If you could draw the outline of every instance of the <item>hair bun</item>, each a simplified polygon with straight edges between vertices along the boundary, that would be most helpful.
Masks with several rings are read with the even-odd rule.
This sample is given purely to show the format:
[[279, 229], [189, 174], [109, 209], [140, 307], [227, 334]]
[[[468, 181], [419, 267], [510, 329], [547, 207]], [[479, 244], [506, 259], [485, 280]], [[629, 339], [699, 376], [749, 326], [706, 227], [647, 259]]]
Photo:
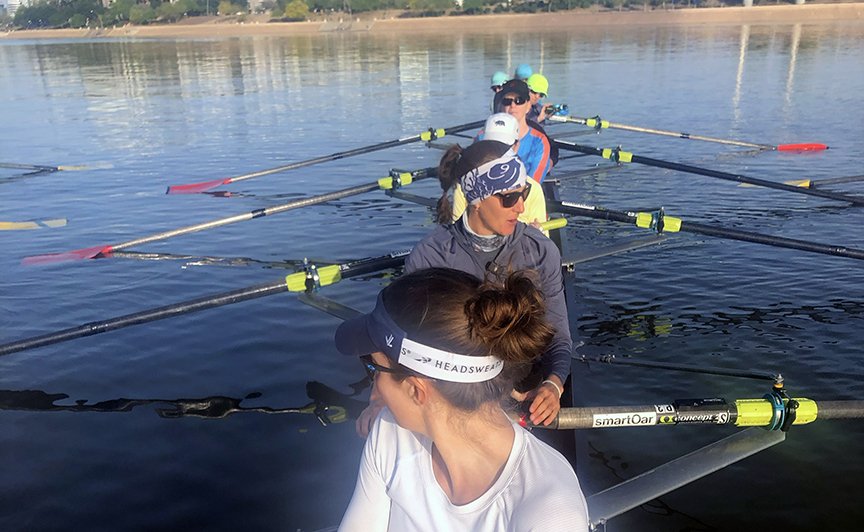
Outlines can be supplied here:
[[503, 287], [490, 283], [484, 283], [477, 294], [466, 302], [465, 308], [468, 319], [470, 336], [487, 348], [488, 352], [508, 362], [528, 363], [541, 355], [552, 338], [553, 330], [545, 321], [545, 305], [541, 294], [532, 280], [524, 272], [515, 272], [507, 278]]

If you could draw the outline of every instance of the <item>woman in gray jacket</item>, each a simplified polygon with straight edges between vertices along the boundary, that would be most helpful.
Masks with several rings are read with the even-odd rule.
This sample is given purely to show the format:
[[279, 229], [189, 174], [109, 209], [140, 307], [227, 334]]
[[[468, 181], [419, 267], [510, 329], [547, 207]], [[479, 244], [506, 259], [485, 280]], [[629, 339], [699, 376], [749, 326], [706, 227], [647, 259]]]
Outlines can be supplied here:
[[[517, 221], [529, 191], [524, 166], [506, 144], [494, 141], [479, 141], [464, 149], [457, 145], [452, 146], [441, 159], [438, 173], [443, 193], [438, 203], [438, 227], [417, 244], [406, 261], [406, 273], [429, 267], [445, 267], [465, 271], [481, 279], [502, 282], [511, 271], [531, 270], [547, 304], [547, 319], [555, 330], [553, 339], [546, 349], [532, 381], [523, 382], [516, 398], [532, 400], [529, 409], [532, 423], [548, 425], [558, 414], [564, 383], [570, 371], [572, 343], [564, 295], [560, 251], [539, 229]], [[461, 218], [453, 224], [449, 195], [458, 181], [470, 205]]]
[[[406, 273], [428, 268], [441, 267], [464, 271], [481, 280], [503, 282], [511, 272], [527, 270], [542, 293], [547, 307], [546, 319], [555, 332], [541, 359], [527, 379], [517, 385], [513, 395], [517, 400], [530, 400], [529, 412], [531, 423], [549, 425], [558, 414], [565, 381], [570, 371], [572, 343], [564, 295], [560, 251], [539, 229], [517, 221], [518, 215], [524, 211], [524, 201], [530, 190], [524, 166], [507, 144], [483, 139], [464, 149], [457, 145], [451, 146], [439, 162], [438, 174], [443, 193], [438, 202], [437, 227], [414, 247], [405, 264]], [[466, 196], [468, 207], [462, 217], [453, 223], [450, 195], [457, 182]], [[357, 420], [357, 432], [365, 438], [382, 405], [373, 402]]]

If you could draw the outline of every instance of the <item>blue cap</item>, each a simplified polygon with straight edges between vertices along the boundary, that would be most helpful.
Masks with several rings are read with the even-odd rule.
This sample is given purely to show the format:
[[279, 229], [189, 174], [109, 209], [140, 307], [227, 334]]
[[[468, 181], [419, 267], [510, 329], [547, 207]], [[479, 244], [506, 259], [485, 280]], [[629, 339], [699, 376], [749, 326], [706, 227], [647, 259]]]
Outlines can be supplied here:
[[490, 86], [494, 87], [496, 86], [500, 86], [507, 82], [509, 79], [506, 73], [501, 71], [497, 71], [492, 75], [491, 79]]
[[520, 64], [515, 71], [515, 79], [525, 80], [533, 74], [533, 69], [527, 64]]

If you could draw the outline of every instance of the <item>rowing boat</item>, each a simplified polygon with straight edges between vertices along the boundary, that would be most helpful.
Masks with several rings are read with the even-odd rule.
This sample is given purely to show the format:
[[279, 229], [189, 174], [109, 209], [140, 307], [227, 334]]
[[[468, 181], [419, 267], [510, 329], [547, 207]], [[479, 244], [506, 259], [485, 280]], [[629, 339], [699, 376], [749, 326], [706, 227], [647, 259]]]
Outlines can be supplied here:
[[[764, 438], [753, 436], [759, 432], [749, 431], [746, 435], [732, 436], [705, 447], [683, 461], [670, 462], [678, 466], [683, 463], [688, 464], [688, 474], [664, 485], [647, 476], [640, 476], [639, 497], [620, 497], [614, 489], [604, 489], [602, 497], [593, 500], [592, 506], [603, 510], [592, 510], [592, 518], [598, 527], [632, 506], [635, 499], [638, 506], [668, 490], [699, 479], [699, 471], [724, 467], [735, 462], [728, 458], [719, 464], [707, 462], [704, 458], [722, 448], [748, 447], [748, 452], [754, 452], [779, 442], [785, 434], [772, 434]], [[663, 211], [658, 209], [636, 210], [621, 215], [638, 227], [650, 230], [649, 234], [605, 244], [593, 250], [579, 249], [578, 253], [569, 251], [566, 238], [559, 241], [566, 268], [571, 271], [592, 260], [620, 256], [624, 253], [667, 243], [673, 238], [669, 223], [673, 217], [663, 218]], [[272, 288], [253, 287], [249, 295], [260, 296], [280, 292], [286, 289], [301, 292], [301, 301], [343, 319], [348, 311], [345, 306], [324, 297], [316, 290], [323, 289], [344, 277], [345, 272], [360, 271], [368, 272], [347, 263], [339, 265], [306, 263], [302, 270], [284, 281], [275, 282]], [[134, 315], [121, 317], [122, 319], [103, 328], [89, 326], [77, 331], [63, 331], [61, 336], [65, 339], [78, 334], [84, 336], [109, 330], [117, 324], [124, 326], [150, 320], [151, 316], [171, 317], [178, 313], [176, 308], [159, 308], [149, 316]], [[432, 198], [407, 193], [398, 186], [388, 190], [388, 196], [403, 201], [410, 201], [427, 206], [432, 204]], [[234, 292], [220, 295], [214, 303], [237, 302], [247, 296]], [[373, 268], [391, 268], [398, 263], [399, 255], [393, 255], [380, 262], [376, 262]], [[210, 308], [211, 302], [185, 302], [181, 307], [191, 310]], [[43, 345], [40, 340], [11, 348], [7, 351], [0, 350], [0, 354], [10, 353], [15, 350]], [[574, 206], [562, 203], [550, 192], [550, 209]], [[610, 210], [599, 208], [586, 208], [590, 212], [599, 213], [607, 220], [611, 220]], [[577, 452], [583, 457], [589, 455], [577, 445], [569, 452], [574, 461]], [[580, 386], [573, 386], [575, 402], [584, 401]], [[572, 277], [567, 280], [571, 290], [577, 291]], [[621, 490], [632, 490], [633, 483], [628, 483]], [[567, 435], [563, 438], [573, 444], [573, 438]], [[362, 192], [367, 192], [381, 187], [372, 186]], [[569, 298], [574, 302], [580, 299], [574, 295]], [[737, 459], [744, 458], [744, 454], [738, 452]], [[353, 195], [356, 190], [350, 189], [346, 192]], [[290, 205], [304, 203], [300, 200]], [[662, 464], [657, 471], [664, 471]], [[579, 214], [574, 210], [569, 214]]]

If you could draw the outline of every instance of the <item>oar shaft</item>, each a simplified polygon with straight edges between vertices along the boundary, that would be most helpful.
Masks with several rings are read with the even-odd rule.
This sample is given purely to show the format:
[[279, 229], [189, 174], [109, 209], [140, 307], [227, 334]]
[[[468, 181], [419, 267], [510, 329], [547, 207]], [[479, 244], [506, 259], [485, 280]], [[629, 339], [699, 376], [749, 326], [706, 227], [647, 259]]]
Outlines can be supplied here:
[[864, 198], [855, 197], [817, 189], [804, 188], [782, 183], [736, 174], [707, 169], [684, 164], [661, 160], [616, 150], [604, 149], [556, 140], [555, 142], [560, 149], [590, 154], [614, 160], [623, 154], [622, 162], [632, 162], [667, 169], [722, 179], [742, 183], [748, 183], [754, 185], [824, 198], [860, 205], [864, 205]]
[[669, 162], [644, 156], [633, 155], [632, 161], [641, 164], [712, 177], [735, 182], [744, 183], [781, 190], [852, 203], [856, 205], [864, 205], [864, 198], [858, 198], [823, 190], [802, 188], [782, 183], [736, 174], [702, 168], [680, 163]]
[[562, 430], [571, 429], [609, 428], [644, 426], [670, 426], [683, 424], [720, 425], [730, 424], [742, 427], [763, 426], [777, 431], [783, 424], [787, 426], [808, 424], [819, 419], [855, 419], [864, 418], [864, 401], [816, 401], [804, 398], [795, 398], [795, 408], [790, 407], [790, 400], [770, 399], [766, 397], [758, 399], [739, 399], [727, 401], [721, 398], [692, 399], [673, 401], [667, 404], [562, 408], [556, 420], [549, 428]]
[[858, 182], [864, 180], [864, 175], [856, 175], [854, 176], [848, 176], [833, 178], [829, 178], [817, 180], [811, 180], [809, 186], [812, 188], [820, 186], [828, 185], [843, 184], [847, 183]]
[[[0, 356], [114, 330], [126, 327], [258, 298], [289, 291], [301, 291], [309, 289], [311, 270], [290, 274], [279, 282], [252, 286], [218, 294], [207, 296], [96, 322], [92, 322], [59, 331], [0, 345]], [[363, 275], [375, 271], [396, 267], [403, 264], [408, 252], [401, 251], [377, 257], [372, 257], [337, 265], [331, 265], [315, 270], [316, 275], [321, 274], [321, 285], [332, 284], [342, 279]]]
[[51, 333], [33, 337], [15, 342], [0, 345], [0, 356], [92, 335], [98, 334], [134, 325], [158, 320], [238, 302], [267, 296], [289, 290], [286, 283], [282, 281], [278, 283], [259, 285], [187, 301], [182, 303], [169, 305], [126, 315], [98, 322], [93, 322]]
[[35, 170], [55, 172], [60, 170], [60, 168], [54, 166], [36, 165], [13, 163], [0, 163], [0, 168], [18, 169], [29, 170]]
[[[774, 150], [776, 146], [729, 139], [725, 139], [682, 132], [678, 132], [618, 123], [607, 121], [602, 121], [602, 125], [606, 127], [611, 128], [635, 132], [654, 134], [692, 140], [696, 140], [746, 147], [756, 148], [766, 150]], [[570, 117], [572, 121], [586, 126], [590, 120], [598, 120], [578, 117]]]
[[818, 403], [819, 411], [818, 415], [820, 419], [859, 419], [864, 418], [864, 401], [822, 401]]
[[[669, 220], [674, 220], [681, 225], [674, 231], [687, 232], [756, 243], [828, 255], [864, 260], [864, 250], [835, 245], [831, 245], [768, 235], [689, 222], [670, 217]], [[644, 214], [650, 218], [649, 213], [636, 213], [615, 211], [596, 206], [575, 204], [569, 202], [547, 201], [548, 209], [552, 212], [636, 224], [640, 214]]]
[[[230, 182], [236, 182], [257, 177], [278, 173], [353, 156], [386, 149], [416, 142], [422, 139], [425, 133], [419, 134], [404, 138], [387, 141], [371, 146], [357, 148], [331, 154], [270, 169], [250, 173], [230, 178]], [[483, 120], [462, 125], [443, 129], [448, 134], [455, 133], [470, 129], [475, 129], [483, 126], [485, 123]]]
[[682, 222], [681, 231], [749, 242], [828, 255], [864, 260], [864, 250], [842, 246], [825, 244], [762, 234], [739, 230], [730, 229], [689, 222]]
[[374, 182], [297, 200], [275, 206], [259, 209], [245, 213], [168, 231], [125, 242], [111, 246], [112, 250], [119, 250], [157, 241], [249, 220], [304, 207], [314, 205], [368, 192], [379, 189], [378, 181]]

